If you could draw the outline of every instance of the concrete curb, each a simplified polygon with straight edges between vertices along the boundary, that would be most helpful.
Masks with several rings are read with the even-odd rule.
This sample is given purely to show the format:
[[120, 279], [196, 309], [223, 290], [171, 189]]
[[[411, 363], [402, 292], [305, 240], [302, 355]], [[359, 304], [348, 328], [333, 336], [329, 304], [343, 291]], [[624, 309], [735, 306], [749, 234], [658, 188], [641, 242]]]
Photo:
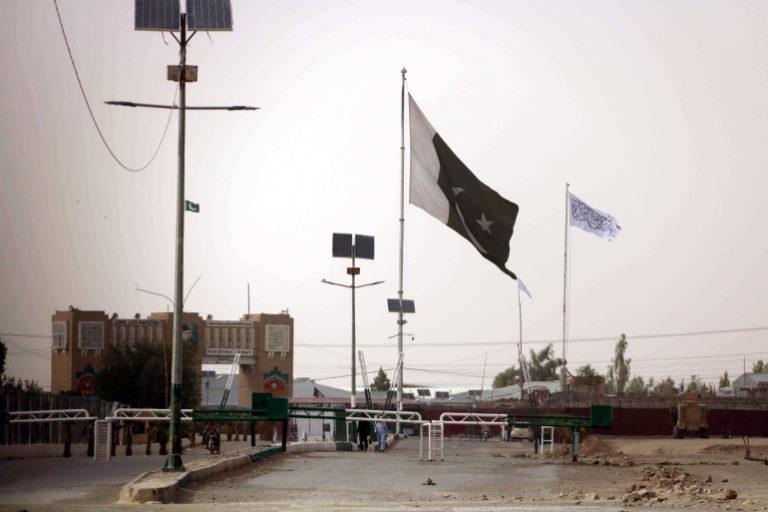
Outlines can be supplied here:
[[[233, 470], [283, 452], [280, 444], [244, 453], [235, 453], [229, 456], [205, 463], [181, 473], [167, 473], [157, 470], [143, 473], [122, 487], [119, 496], [118, 503], [171, 503], [175, 501], [177, 489], [191, 481], [201, 481], [211, 476]], [[352, 451], [352, 443], [340, 442], [311, 442], [287, 444], [287, 453], [297, 453], [317, 451]]]

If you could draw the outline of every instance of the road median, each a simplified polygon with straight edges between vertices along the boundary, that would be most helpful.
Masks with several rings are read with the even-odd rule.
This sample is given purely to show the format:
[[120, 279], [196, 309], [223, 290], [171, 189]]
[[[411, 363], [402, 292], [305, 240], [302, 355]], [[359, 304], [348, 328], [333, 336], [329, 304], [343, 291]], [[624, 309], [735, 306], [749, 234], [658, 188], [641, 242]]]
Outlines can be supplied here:
[[[186, 465], [186, 471], [180, 472], [164, 472], [159, 469], [144, 473], [122, 487], [119, 496], [118, 503], [173, 503], [176, 499], [176, 494], [179, 488], [190, 482], [197, 482], [202, 481], [214, 475], [234, 470], [282, 452], [280, 445], [276, 445], [263, 448], [241, 450], [209, 459], [192, 461]], [[287, 444], [287, 453], [296, 453], [322, 451], [352, 451], [351, 443], [343, 442], [299, 442]]]

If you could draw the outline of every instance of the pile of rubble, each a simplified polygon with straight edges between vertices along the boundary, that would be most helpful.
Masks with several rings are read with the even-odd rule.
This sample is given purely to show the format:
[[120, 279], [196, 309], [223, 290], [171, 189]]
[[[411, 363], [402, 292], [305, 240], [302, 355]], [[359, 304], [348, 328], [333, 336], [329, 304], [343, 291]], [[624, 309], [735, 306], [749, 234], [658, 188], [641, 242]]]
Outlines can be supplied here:
[[641, 472], [640, 482], [630, 485], [626, 490], [622, 499], [623, 503], [644, 505], [669, 501], [676, 502], [696, 502], [700, 503], [711, 502], [723, 502], [736, 499], [738, 495], [735, 490], [728, 488], [720, 488], [713, 486], [712, 478], [708, 477], [702, 482], [695, 477], [677, 467], [658, 465], [654, 467], [644, 467]]

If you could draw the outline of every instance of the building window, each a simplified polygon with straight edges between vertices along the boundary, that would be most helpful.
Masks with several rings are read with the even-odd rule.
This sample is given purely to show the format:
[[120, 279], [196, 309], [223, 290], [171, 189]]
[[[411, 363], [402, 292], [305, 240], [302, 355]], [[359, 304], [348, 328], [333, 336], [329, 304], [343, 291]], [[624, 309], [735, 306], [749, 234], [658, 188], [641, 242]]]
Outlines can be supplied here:
[[78, 345], [81, 350], [100, 350], [104, 348], [104, 321], [82, 321], [78, 323]]
[[135, 326], [130, 326], [129, 331], [129, 340], [130, 342], [134, 342], [136, 338], [136, 330]]
[[225, 348], [229, 348], [228, 330], [226, 327], [221, 329], [222, 333], [222, 347]]
[[148, 340], [148, 341], [153, 342], [154, 340], [154, 330], [152, 326], [150, 325], [151, 326], [147, 326]]
[[60, 350], [67, 350], [67, 321], [54, 321], [52, 325], [52, 345], [53, 349]]
[[162, 342], [163, 338], [162, 325], [158, 325], [156, 328], [157, 340], [161, 342]]
[[241, 328], [240, 331], [241, 348], [245, 349], [248, 348], [247, 336], [245, 328]]
[[255, 335], [255, 330], [254, 328], [250, 328], [248, 334], [248, 340], [249, 344], [248, 348], [253, 349], [255, 348], [255, 341], [254, 343]]
[[143, 326], [138, 326], [138, 340], [141, 341], [145, 341], [145, 337], [144, 328]]
[[215, 348], [219, 348], [220, 333], [220, 329], [218, 328], [214, 328], [214, 344]]

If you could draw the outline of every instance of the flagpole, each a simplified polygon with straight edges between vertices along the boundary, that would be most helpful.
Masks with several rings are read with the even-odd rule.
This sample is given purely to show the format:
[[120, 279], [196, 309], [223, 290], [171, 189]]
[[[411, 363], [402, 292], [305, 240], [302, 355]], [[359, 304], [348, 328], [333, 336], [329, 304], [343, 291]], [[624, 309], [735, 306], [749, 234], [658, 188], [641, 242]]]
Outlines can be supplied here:
[[561, 372], [562, 390], [565, 391], [566, 379], [567, 343], [567, 273], [568, 265], [567, 261], [568, 255], [569, 210], [569, 183], [566, 183], [565, 196], [565, 225], [564, 230], [565, 234], [564, 239], [564, 266], [563, 289], [563, 309], [562, 354], [564, 363]]
[[[399, 225], [400, 223], [399, 242], [399, 283], [398, 296], [400, 305], [398, 315], [398, 360], [403, 355], [403, 327], [404, 321], [402, 300], [403, 302], [404, 247], [404, 212], [405, 168], [405, 99], [406, 77], [407, 70], [404, 66], [401, 71], [402, 82], [401, 89], [401, 145], [400, 149], [401, 155], [400, 212]], [[403, 406], [402, 402], [403, 396], [403, 363], [402, 361], [397, 384], [397, 405], [398, 411], [403, 411]], [[398, 420], [396, 427], [396, 433], [400, 434], [400, 424]]]
[[520, 388], [521, 394], [520, 396], [522, 400], [523, 394], [525, 373], [523, 369], [523, 351], [522, 347], [523, 341], [522, 342], [523, 331], [522, 314], [521, 297], [519, 281], [517, 283], [517, 293], [519, 317], [519, 331], [518, 354], [520, 369], [521, 378], [520, 379]]

